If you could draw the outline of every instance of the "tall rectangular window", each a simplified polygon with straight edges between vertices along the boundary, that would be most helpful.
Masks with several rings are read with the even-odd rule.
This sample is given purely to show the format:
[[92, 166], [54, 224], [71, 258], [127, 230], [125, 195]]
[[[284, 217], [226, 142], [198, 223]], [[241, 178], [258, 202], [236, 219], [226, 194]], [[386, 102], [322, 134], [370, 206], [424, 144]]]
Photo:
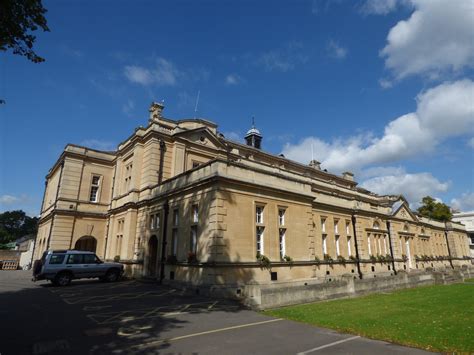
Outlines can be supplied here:
[[132, 173], [133, 165], [134, 164], [130, 163], [125, 167], [125, 191], [128, 192], [131, 188]]
[[263, 255], [264, 251], [264, 228], [262, 227], [256, 227], [256, 244], [257, 254]]
[[378, 250], [378, 254], [382, 254], [381, 245], [380, 241], [381, 237], [379, 234], [376, 238], [377, 238]]
[[192, 222], [194, 223], [198, 223], [199, 219], [199, 214], [198, 205], [193, 205], [192, 208]]
[[152, 230], [156, 228], [155, 225], [156, 222], [155, 221], [156, 216], [152, 214], [151, 216], [150, 214], [150, 229], [152, 229]]
[[384, 234], [383, 241], [384, 249], [384, 253], [387, 255], [388, 254], [387, 249], [386, 237]]
[[339, 256], [340, 254], [340, 247], [339, 242], [340, 236], [338, 235], [335, 236], [336, 250], [336, 255]]
[[190, 243], [190, 251], [194, 253], [196, 253], [197, 249], [197, 226], [191, 226]]
[[280, 229], [279, 230], [279, 242], [280, 258], [282, 259], [285, 257], [286, 253], [286, 240], [285, 242], [286, 234], [286, 230], [282, 228]]
[[177, 255], [178, 243], [178, 228], [177, 230], [176, 228], [172, 230], [172, 255], [175, 256]]
[[352, 255], [351, 250], [351, 238], [349, 235], [347, 238], [347, 242], [348, 256], [350, 257]]
[[90, 193], [90, 197], [89, 201], [92, 202], [98, 202], [98, 196], [100, 184], [100, 176], [95, 175], [93, 176], [92, 177]]
[[160, 213], [156, 213], [158, 214], [155, 214], [155, 229], [159, 229], [160, 227]]
[[259, 206], [257, 206], [256, 209], [256, 223], [259, 224], [263, 224], [263, 207]]
[[371, 236], [372, 235], [368, 234], [368, 252], [369, 256], [372, 255], [371, 244]]
[[325, 235], [322, 236], [323, 252], [324, 254], [328, 254], [327, 251], [327, 236]]
[[339, 224], [339, 220], [335, 219], [334, 222], [334, 231], [335, 235], [338, 235], [339, 233], [339, 227], [338, 229]]
[[279, 224], [280, 226], [284, 226], [285, 224], [285, 209], [279, 209], [278, 212], [278, 216]]
[[174, 209], [173, 212], [173, 226], [176, 227], [178, 226], [179, 222], [179, 209]]
[[326, 218], [321, 218], [321, 229], [324, 234], [326, 231]]
[[346, 221], [346, 234], [347, 236], [351, 235], [350, 228], [350, 222], [348, 221]]

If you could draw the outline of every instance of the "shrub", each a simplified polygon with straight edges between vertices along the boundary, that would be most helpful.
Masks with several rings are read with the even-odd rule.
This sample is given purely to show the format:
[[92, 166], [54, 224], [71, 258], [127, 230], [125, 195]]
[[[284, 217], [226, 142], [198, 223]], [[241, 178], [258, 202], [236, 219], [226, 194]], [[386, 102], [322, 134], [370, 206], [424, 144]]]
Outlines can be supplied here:
[[370, 255], [370, 261], [371, 259], [372, 263], [374, 263], [378, 260], [377, 259], [375, 255]]
[[383, 263], [384, 261], [385, 263], [385, 256], [381, 255], [378, 255], [377, 258], [378, 261]]
[[402, 254], [402, 259], [404, 262], [408, 261], [408, 257], [404, 254]]
[[349, 259], [352, 261], [353, 261], [357, 262], [358, 260], [355, 256], [351, 255], [350, 257], [349, 255]]
[[331, 263], [333, 262], [333, 258], [328, 254], [324, 254], [324, 260], [327, 262]]
[[318, 256], [315, 256], [315, 259], [314, 259], [317, 264], [319, 264], [321, 261]]
[[258, 262], [259, 262], [260, 266], [265, 269], [271, 269], [271, 262], [269, 258], [262, 254], [258, 253], [256, 257]]
[[343, 264], [345, 264], [346, 260], [342, 255], [340, 255], [337, 257], [337, 261], [338, 261]]
[[391, 255], [390, 254], [386, 254], [385, 259], [387, 261], [393, 261], [393, 259]]
[[283, 260], [289, 263], [292, 263], [293, 261], [293, 260], [290, 256], [286, 255], [283, 257]]
[[119, 262], [120, 260], [120, 256], [118, 255], [116, 255], [113, 260], [115, 261], [113, 262]]

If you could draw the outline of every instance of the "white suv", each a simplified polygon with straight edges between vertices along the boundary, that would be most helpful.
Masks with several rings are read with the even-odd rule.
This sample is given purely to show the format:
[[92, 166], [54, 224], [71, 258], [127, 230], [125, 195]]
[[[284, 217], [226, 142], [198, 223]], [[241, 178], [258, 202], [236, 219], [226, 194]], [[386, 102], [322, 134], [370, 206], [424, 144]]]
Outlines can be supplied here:
[[119, 280], [122, 275], [125, 267], [119, 263], [106, 263], [102, 261], [92, 252], [72, 250], [54, 250], [44, 252], [41, 260], [36, 260], [33, 266], [33, 281], [42, 280], [50, 280], [54, 285], [61, 286], [65, 286], [69, 285], [72, 279], [91, 278], [98, 278], [104, 281], [113, 282]]

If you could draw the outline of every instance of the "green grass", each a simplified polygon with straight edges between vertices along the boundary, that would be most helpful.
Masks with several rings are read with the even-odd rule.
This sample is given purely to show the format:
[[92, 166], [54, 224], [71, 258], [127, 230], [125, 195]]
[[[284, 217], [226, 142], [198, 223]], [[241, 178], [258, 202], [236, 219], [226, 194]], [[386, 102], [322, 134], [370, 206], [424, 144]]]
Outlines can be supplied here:
[[474, 352], [474, 284], [459, 284], [432, 286], [397, 291], [387, 294], [376, 294], [359, 298], [329, 301], [288, 307], [265, 311], [269, 315], [293, 320], [333, 329], [344, 332], [430, 350], [446, 352]]

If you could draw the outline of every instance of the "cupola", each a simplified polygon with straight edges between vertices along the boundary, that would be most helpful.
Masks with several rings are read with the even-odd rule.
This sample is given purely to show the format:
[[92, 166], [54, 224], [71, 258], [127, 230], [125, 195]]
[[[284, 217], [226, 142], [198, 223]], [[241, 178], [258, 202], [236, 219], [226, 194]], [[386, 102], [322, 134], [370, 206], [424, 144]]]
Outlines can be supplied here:
[[261, 144], [263, 137], [260, 132], [255, 126], [254, 118], [252, 118], [252, 127], [247, 133], [245, 137], [246, 143], [249, 146], [251, 146], [258, 149], [261, 149]]

